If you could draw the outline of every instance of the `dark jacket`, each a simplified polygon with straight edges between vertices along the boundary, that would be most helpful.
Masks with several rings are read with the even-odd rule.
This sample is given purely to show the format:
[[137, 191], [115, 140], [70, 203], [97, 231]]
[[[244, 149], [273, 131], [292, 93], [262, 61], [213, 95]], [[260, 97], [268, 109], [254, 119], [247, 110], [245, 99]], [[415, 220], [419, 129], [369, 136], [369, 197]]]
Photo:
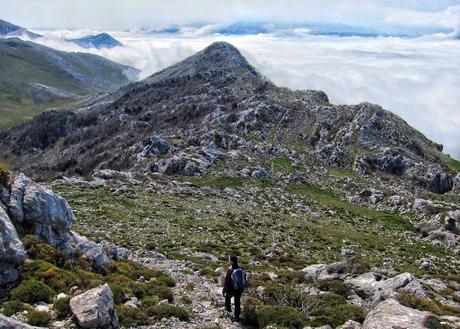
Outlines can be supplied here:
[[[223, 290], [223, 294], [229, 293], [230, 294], [234, 294], [235, 292], [235, 290], [232, 285], [232, 277], [231, 279], [232, 274], [235, 269], [240, 268], [237, 264], [233, 264], [231, 268], [227, 272], [225, 278]], [[238, 291], [243, 291], [244, 287], [243, 289], [239, 289]]]

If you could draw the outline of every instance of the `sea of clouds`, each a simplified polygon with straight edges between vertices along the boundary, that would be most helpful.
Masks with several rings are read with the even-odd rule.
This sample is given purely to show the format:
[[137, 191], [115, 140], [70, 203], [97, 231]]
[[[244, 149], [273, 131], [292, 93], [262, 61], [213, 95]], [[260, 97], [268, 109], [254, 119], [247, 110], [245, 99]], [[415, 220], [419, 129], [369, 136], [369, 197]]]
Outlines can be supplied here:
[[109, 33], [123, 43], [124, 47], [109, 49], [85, 49], [63, 40], [96, 33], [98, 31], [79, 30], [39, 31], [45, 36], [34, 41], [60, 50], [90, 52], [139, 69], [143, 78], [183, 59], [217, 40], [227, 41], [239, 48], [249, 61], [263, 74], [279, 85], [297, 89], [318, 89], [326, 91], [332, 103], [353, 104], [365, 101], [379, 104], [400, 116], [431, 139], [444, 145], [444, 151], [459, 159], [460, 155], [460, 41], [444, 34], [426, 36], [417, 38], [312, 36], [304, 29], [298, 29], [290, 36], [270, 34], [224, 36], [210, 33], [204, 27], [200, 29], [184, 29], [174, 34], [148, 33], [141, 31], [113, 31]]

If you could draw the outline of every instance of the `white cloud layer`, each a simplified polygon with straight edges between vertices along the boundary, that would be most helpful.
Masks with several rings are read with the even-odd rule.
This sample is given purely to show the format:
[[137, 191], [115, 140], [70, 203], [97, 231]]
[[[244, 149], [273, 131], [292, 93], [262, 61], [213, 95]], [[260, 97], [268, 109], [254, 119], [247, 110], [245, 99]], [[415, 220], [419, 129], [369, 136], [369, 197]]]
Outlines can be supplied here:
[[[147, 76], [188, 56], [217, 40], [226, 40], [237, 46], [254, 66], [277, 84], [296, 89], [320, 89], [325, 91], [333, 103], [353, 104], [364, 101], [377, 103], [399, 115], [434, 141], [444, 144], [446, 152], [460, 159], [460, 139], [458, 134], [460, 125], [460, 42], [441, 36], [436, 36], [413, 39], [391, 38], [346, 38], [318, 36], [280, 37], [264, 35], [223, 37], [206, 35], [198, 37], [145, 35], [140, 33], [118, 32], [110, 32], [126, 47], [90, 51], [121, 63], [134, 66], [142, 71], [142, 77]], [[37, 41], [46, 45], [67, 51], [88, 51], [74, 44], [62, 41], [62, 37], [78, 37], [92, 31], [54, 31]]]
[[460, 19], [460, 0], [300, 0], [279, 0], [275, 1], [257, 0], [135, 0], [128, 1], [115, 0], [0, 0], [1, 17], [28, 28], [88, 28], [110, 29], [149, 28], [161, 25], [176, 24], [181, 25], [200, 22], [209, 23], [226, 23], [244, 20], [293, 23], [309, 21], [348, 24], [377, 29], [394, 31], [409, 26], [413, 28], [458, 28]]

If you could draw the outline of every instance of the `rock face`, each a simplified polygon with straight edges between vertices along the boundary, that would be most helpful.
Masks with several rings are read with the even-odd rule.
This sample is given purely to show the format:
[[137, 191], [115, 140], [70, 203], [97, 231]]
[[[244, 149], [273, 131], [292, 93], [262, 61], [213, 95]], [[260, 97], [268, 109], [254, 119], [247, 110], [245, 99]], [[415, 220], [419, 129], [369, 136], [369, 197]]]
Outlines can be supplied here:
[[45, 329], [47, 328], [31, 326], [15, 320], [5, 316], [2, 314], [0, 314], [0, 328], [5, 329]]
[[[108, 259], [103, 249], [102, 245], [99, 245], [79, 235], [71, 230], [75, 221], [75, 217], [66, 200], [44, 187], [31, 181], [28, 177], [23, 174], [15, 171], [12, 176], [10, 189], [4, 188], [1, 193], [0, 198], [6, 205], [10, 213], [15, 224], [21, 227], [25, 233], [33, 234], [41, 240], [62, 250], [66, 256], [73, 256], [77, 251], [85, 257], [94, 261], [96, 267], [103, 265]], [[18, 243], [14, 244], [16, 250], [20, 250]], [[12, 232], [7, 234], [12, 237]]]
[[70, 308], [78, 323], [83, 328], [91, 328], [112, 329], [119, 328], [118, 316], [115, 309], [112, 292], [107, 284], [90, 290], [74, 297], [70, 301]]
[[425, 324], [432, 314], [428, 312], [423, 312], [403, 306], [393, 299], [387, 299], [376, 306], [376, 308], [369, 313], [363, 324], [362, 329], [389, 329], [393, 328], [416, 329], [425, 329]]
[[0, 202], [0, 287], [5, 286], [18, 280], [18, 273], [15, 268], [23, 263], [28, 258], [21, 242], [18, 237], [17, 232], [10, 219], [2, 202]]

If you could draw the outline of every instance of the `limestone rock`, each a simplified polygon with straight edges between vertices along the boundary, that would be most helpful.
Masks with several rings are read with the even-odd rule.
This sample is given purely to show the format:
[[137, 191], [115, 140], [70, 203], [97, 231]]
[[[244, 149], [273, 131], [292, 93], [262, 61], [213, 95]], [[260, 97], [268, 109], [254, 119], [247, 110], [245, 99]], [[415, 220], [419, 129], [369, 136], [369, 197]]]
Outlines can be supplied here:
[[37, 327], [28, 325], [13, 319], [5, 316], [2, 314], [0, 314], [0, 328], [5, 329], [46, 329], [42, 327]]
[[453, 188], [453, 182], [449, 174], [445, 173], [436, 173], [430, 177], [429, 176], [427, 189], [432, 192], [435, 193], [439, 194], [443, 194], [452, 190]]
[[70, 301], [70, 308], [78, 323], [83, 328], [91, 328], [112, 329], [119, 328], [118, 318], [114, 304], [112, 292], [107, 284], [105, 284], [99, 287], [94, 288], [74, 297]]
[[23, 263], [27, 258], [27, 256], [23, 245], [18, 236], [17, 232], [8, 215], [2, 203], [0, 201], [0, 263], [8, 263], [14, 265], [19, 265]]
[[361, 324], [357, 322], [352, 320], [348, 320], [348, 321], [343, 324], [343, 325], [338, 327], [337, 329], [361, 329], [362, 325]]
[[26, 252], [22, 243], [19, 239], [17, 232], [10, 219], [2, 203], [0, 201], [0, 287], [3, 287], [17, 281], [19, 275], [16, 269], [16, 267], [22, 264], [27, 258]]
[[93, 260], [96, 267], [99, 267], [108, 262], [108, 258], [105, 252], [102, 244], [98, 244], [92, 241], [91, 241], [75, 232], [69, 231], [67, 238], [66, 243], [70, 246], [71, 250], [79, 250], [82, 254], [82, 256], [88, 259]]
[[[85, 257], [94, 261], [97, 267], [103, 265], [108, 259], [102, 246], [95, 243], [79, 235], [71, 230], [76, 218], [67, 201], [50, 190], [32, 181], [22, 173], [14, 172], [12, 175], [12, 183], [7, 204], [16, 224], [25, 227], [33, 231], [34, 235], [43, 241], [54, 246], [63, 251], [66, 256], [72, 256], [79, 252]], [[2, 193], [2, 199], [5, 199], [6, 193]]]
[[395, 292], [401, 291], [414, 293], [421, 297], [425, 297], [426, 293], [418, 280], [410, 273], [402, 273], [392, 278], [388, 278], [377, 273], [366, 273], [354, 278], [344, 281], [361, 297], [370, 299], [372, 305], [374, 305], [382, 300], [392, 297]]
[[142, 156], [146, 157], [160, 155], [164, 155], [168, 153], [172, 147], [172, 146], [169, 142], [162, 138], [158, 136], [153, 136], [144, 143], [144, 147], [141, 153]]
[[393, 328], [416, 329], [425, 329], [424, 325], [431, 315], [429, 312], [423, 312], [403, 306], [393, 299], [388, 299], [376, 305], [375, 309], [370, 312], [363, 323], [362, 329], [389, 329]]
[[305, 273], [305, 277], [308, 279], [314, 280], [318, 278], [319, 275], [327, 270], [328, 266], [327, 264], [316, 264], [305, 267], [304, 269], [301, 270]]
[[54, 229], [64, 229], [69, 230], [72, 226], [75, 220], [75, 216], [69, 206], [66, 200], [46, 188], [33, 182], [22, 173], [13, 172], [12, 176], [12, 180], [10, 201], [8, 205], [14, 220], [18, 222], [26, 222], [40, 225], [41, 224], [49, 225]]

